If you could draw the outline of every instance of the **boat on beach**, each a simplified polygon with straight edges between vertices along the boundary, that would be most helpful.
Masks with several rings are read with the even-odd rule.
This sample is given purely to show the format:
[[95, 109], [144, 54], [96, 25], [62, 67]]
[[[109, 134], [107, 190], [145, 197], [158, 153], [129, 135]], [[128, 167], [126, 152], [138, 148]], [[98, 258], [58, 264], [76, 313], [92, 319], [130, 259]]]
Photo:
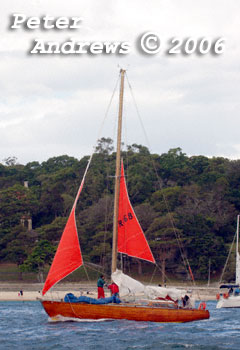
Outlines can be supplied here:
[[222, 308], [240, 308], [240, 266], [239, 245], [239, 218], [240, 216], [238, 214], [237, 219], [236, 241], [236, 257], [235, 278], [235, 283], [233, 284], [221, 284], [220, 287], [220, 293], [218, 293], [216, 297], [218, 301], [216, 307], [217, 309]]
[[[110, 319], [122, 319], [138, 321], [165, 322], [188, 322], [208, 319], [210, 316], [205, 303], [200, 303], [198, 308], [193, 307], [190, 302], [190, 298], [185, 291], [162, 287], [146, 286], [123, 273], [117, 267], [117, 257], [119, 253], [147, 261], [155, 265], [155, 260], [148, 243], [130, 202], [125, 179], [123, 162], [121, 158], [121, 147], [122, 121], [124, 86], [125, 70], [120, 70], [120, 83], [117, 144], [114, 201], [112, 252], [111, 280], [118, 285], [120, 293], [120, 299], [113, 297], [108, 300], [96, 299], [66, 295], [64, 300], [54, 300], [44, 297], [46, 293], [58, 282], [78, 268], [83, 265], [83, 261], [76, 224], [75, 213], [76, 208], [92, 158], [90, 158], [72, 208], [71, 212], [64, 230], [42, 291], [43, 298], [41, 300], [42, 305], [49, 317], [60, 320], [65, 318], [89, 320]], [[179, 300], [183, 301], [183, 304], [179, 305]], [[133, 300], [132, 296], [139, 297]]]

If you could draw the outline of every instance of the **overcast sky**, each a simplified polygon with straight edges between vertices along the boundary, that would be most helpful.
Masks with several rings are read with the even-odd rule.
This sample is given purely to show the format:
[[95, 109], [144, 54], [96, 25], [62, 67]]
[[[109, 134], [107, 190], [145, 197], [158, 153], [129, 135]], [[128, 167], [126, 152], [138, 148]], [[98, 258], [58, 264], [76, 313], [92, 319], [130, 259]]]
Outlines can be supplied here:
[[[222, 156], [233, 159], [240, 159], [240, 117], [239, 113], [240, 83], [240, 45], [239, 38], [240, 0], [203, 0], [199, 1], [185, 0], [114, 0], [70, 0], [66, 1], [52, 0], [9, 0], [0, 4], [0, 162], [11, 156], [17, 157], [19, 163], [24, 164], [33, 161], [44, 161], [51, 157], [67, 154], [79, 159], [85, 155], [90, 154], [99, 136], [114, 137], [114, 126], [117, 109], [118, 91], [115, 97], [102, 133], [99, 133], [111, 96], [119, 74], [119, 66], [126, 68], [149, 143], [146, 144], [146, 139], [132, 101], [130, 91], [126, 85], [126, 102], [124, 108], [126, 134], [123, 139], [127, 144], [137, 143], [149, 146], [151, 151], [161, 154], [171, 148], [180, 147], [188, 155]], [[106, 54], [88, 55], [38, 55], [28, 54], [33, 42], [37, 38], [46, 41], [66, 42], [71, 37], [79, 41], [122, 42], [126, 41], [132, 44], [130, 51], [127, 55]], [[10, 19], [14, 13], [40, 17], [47, 14], [51, 16], [82, 17], [82, 28], [74, 30], [9, 29]], [[198, 39], [205, 37], [212, 39], [225, 37], [225, 51], [217, 56], [210, 53], [204, 55], [165, 55], [164, 50], [170, 47], [169, 40], [174, 37], [185, 39], [191, 37]], [[143, 54], [137, 48], [137, 42], [142, 34], [149, 31], [157, 33], [162, 42], [162, 51], [154, 55]]]

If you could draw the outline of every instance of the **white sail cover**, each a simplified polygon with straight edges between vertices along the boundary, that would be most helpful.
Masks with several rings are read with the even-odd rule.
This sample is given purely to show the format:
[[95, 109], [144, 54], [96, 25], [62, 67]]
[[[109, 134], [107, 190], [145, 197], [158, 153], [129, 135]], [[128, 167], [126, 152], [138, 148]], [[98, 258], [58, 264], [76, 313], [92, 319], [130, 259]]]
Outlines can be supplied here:
[[145, 287], [143, 284], [136, 280], [123, 273], [121, 270], [117, 270], [111, 275], [113, 282], [117, 284], [119, 288], [119, 292], [121, 296], [125, 296], [131, 294], [139, 294], [144, 293], [145, 289]]
[[181, 290], [174, 288], [157, 287], [151, 286], [146, 286], [145, 289], [145, 293], [149, 298], [154, 299], [159, 297], [164, 298], [166, 298], [168, 295], [171, 299], [176, 300], [180, 300], [186, 295], [186, 291], [185, 290]]
[[186, 294], [186, 290], [180, 290], [173, 288], [158, 287], [150, 286], [146, 286], [141, 283], [138, 281], [128, 276], [121, 271], [117, 270], [112, 274], [112, 278], [113, 282], [117, 284], [119, 288], [120, 296], [122, 297], [131, 294], [143, 294], [147, 297], [151, 299], [154, 299], [159, 297], [164, 298], [168, 296], [174, 300], [179, 300]]

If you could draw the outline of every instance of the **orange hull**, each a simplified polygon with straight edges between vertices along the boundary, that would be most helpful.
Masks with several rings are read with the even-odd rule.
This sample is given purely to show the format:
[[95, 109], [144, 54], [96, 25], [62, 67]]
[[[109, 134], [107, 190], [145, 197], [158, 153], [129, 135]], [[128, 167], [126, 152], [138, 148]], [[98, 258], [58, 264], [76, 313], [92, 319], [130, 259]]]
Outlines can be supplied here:
[[206, 319], [210, 317], [208, 310], [188, 309], [176, 308], [176, 309], [134, 305], [118, 304], [97, 305], [78, 303], [72, 303], [56, 301], [41, 301], [42, 304], [47, 314], [52, 318], [59, 315], [64, 317], [82, 319], [91, 319], [95, 320], [100, 319], [124, 319], [138, 321], [163, 322], [188, 322]]

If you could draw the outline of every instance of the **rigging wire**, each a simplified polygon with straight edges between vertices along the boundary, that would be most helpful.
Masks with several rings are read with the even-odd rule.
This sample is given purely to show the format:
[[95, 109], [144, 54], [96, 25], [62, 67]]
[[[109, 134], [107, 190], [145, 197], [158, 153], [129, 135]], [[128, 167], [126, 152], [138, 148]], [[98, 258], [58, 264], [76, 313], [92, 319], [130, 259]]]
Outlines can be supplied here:
[[[173, 216], [171, 214], [169, 206], [165, 196], [162, 192], [163, 199], [167, 210], [169, 215], [169, 219], [176, 238], [179, 246], [181, 256], [185, 267], [192, 279], [193, 285], [195, 285], [195, 281], [194, 278], [190, 265], [189, 261], [184, 252], [184, 248], [182, 244], [180, 235], [177, 231]], [[139, 120], [149, 149], [151, 153], [151, 150], [150, 143], [145, 129], [142, 120], [138, 107], [133, 91], [132, 87], [129, 81], [127, 73], [126, 74], [127, 81], [130, 91]], [[160, 189], [162, 189], [162, 183], [158, 174], [157, 169], [155, 163], [152, 158], [151, 159], [156, 176], [158, 183]]]
[[87, 271], [86, 267], [83, 263], [83, 268], [88, 280], [89, 282], [90, 280], [89, 275]]
[[220, 285], [222, 282], [223, 276], [224, 274], [229, 261], [230, 256], [232, 252], [234, 243], [237, 235], [237, 230], [234, 236], [234, 238], [231, 245], [228, 255], [227, 259], [222, 272], [219, 283]]
[[[106, 243], [107, 233], [107, 229], [110, 219], [110, 212], [109, 207], [111, 207], [111, 202], [108, 203], [108, 196], [105, 196], [105, 208], [104, 213], [105, 211], [104, 224], [104, 236], [103, 247], [103, 251], [101, 255], [101, 260], [105, 260], [103, 258], [103, 254], [106, 258]], [[114, 97], [118, 86], [119, 84], [120, 76], [120, 72], [119, 75], [113, 91], [112, 96], [107, 109], [106, 116], [108, 115]], [[107, 183], [106, 194], [108, 195], [110, 192], [110, 185], [109, 187], [110, 181], [109, 182], [110, 174], [110, 164], [108, 164], [107, 167], [106, 171], [107, 171], [106, 177], [107, 179]], [[115, 135], [117, 128], [117, 124], [116, 119], [115, 117], [115, 122], [113, 130], [113, 135]], [[103, 269], [105, 270], [105, 262], [103, 265]]]
[[[94, 154], [95, 154], [100, 137], [102, 134], [104, 125], [108, 116], [110, 108], [118, 86], [120, 78], [120, 72], [119, 74], [113, 90], [111, 97], [109, 102], [105, 113], [104, 118], [101, 124], [98, 132], [98, 136], [95, 144], [89, 158], [87, 166], [84, 173], [82, 183], [85, 178], [91, 162]], [[89, 281], [89, 277], [86, 269], [85, 268], [85, 267], [83, 263], [85, 273], [86, 273], [88, 279]], [[106, 229], [105, 228], [104, 238], [104, 242], [106, 239]], [[78, 193], [79, 193], [81, 189], [81, 184], [78, 191]], [[75, 201], [74, 204], [75, 206], [77, 201]], [[78, 194], [77, 197], [75, 198], [78, 198]], [[104, 245], [105, 247], [105, 242]], [[106, 225], [104, 226], [106, 227]]]
[[120, 77], [120, 73], [114, 88], [113, 92], [106, 110], [105, 115], [99, 130], [97, 139], [95, 144], [91, 153], [88, 161], [87, 166], [83, 175], [82, 181], [79, 187], [72, 209], [76, 206], [78, 199], [86, 177], [91, 162], [94, 154], [95, 154], [98, 142], [99, 139], [103, 129], [105, 121], [106, 121], [112, 101], [116, 91]]
[[113, 99], [115, 95], [119, 82], [120, 78], [120, 72], [119, 75], [113, 90], [113, 92], [110, 99], [109, 103], [107, 107], [107, 109], [105, 113], [105, 115], [99, 130], [97, 139], [96, 144], [94, 147], [94, 152], [93, 152], [94, 154], [97, 146], [98, 140], [99, 140], [103, 130], [104, 125], [109, 113], [110, 108], [112, 104]]

